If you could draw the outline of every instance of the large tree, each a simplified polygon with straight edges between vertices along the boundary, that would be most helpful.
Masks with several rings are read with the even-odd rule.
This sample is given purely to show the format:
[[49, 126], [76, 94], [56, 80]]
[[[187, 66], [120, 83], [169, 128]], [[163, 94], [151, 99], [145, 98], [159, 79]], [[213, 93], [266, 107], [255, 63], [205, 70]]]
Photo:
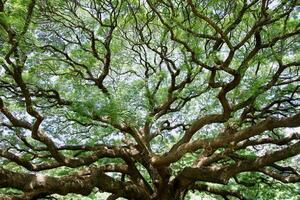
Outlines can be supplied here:
[[0, 187], [1, 199], [34, 199], [74, 193], [87, 196], [99, 192], [110, 193], [108, 200], [122, 198], [138, 200], [181, 200], [188, 197], [191, 191], [210, 194], [216, 197], [246, 199], [263, 198], [263, 194], [258, 194], [261, 189], [270, 194], [272, 190], [281, 190], [296, 197], [300, 179], [299, 171], [300, 134], [285, 128], [300, 127], [300, 42], [300, 23], [299, 0], [159, 0], [5, 0], [0, 0], [0, 143]]

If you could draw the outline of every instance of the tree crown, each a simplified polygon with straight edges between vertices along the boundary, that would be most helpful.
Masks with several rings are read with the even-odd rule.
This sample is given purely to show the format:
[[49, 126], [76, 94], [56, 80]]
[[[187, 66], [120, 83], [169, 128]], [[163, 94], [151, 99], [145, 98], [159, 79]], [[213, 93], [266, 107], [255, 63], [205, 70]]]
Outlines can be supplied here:
[[110, 193], [108, 199], [126, 198], [131, 199], [188, 199], [192, 190], [224, 198], [233, 197], [240, 199], [255, 198], [259, 189], [272, 185], [274, 189], [261, 194], [260, 198], [275, 198], [277, 188], [285, 191], [285, 195], [295, 193], [300, 178], [297, 163], [300, 148], [299, 133], [291, 133], [284, 128], [300, 127], [299, 62], [299, 2], [295, 0], [251, 0], [223, 1], [189, 0], [185, 1], [91, 0], [73, 1], [49, 0], [5, 0], [0, 2], [0, 128], [1, 132], [0, 153], [0, 178], [1, 193], [8, 199], [33, 199], [73, 193], [89, 196], [101, 191]]

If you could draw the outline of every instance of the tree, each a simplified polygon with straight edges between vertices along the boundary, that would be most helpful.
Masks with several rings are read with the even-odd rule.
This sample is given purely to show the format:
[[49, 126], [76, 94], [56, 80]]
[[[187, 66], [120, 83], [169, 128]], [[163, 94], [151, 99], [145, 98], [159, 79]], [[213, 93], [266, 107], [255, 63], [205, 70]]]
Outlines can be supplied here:
[[108, 192], [110, 200], [122, 197], [127, 199], [166, 200], [187, 198], [191, 191], [197, 191], [225, 198], [252, 199], [256, 198], [267, 199], [276, 197], [254, 196], [261, 188], [268, 195], [269, 191], [283, 190], [297, 198], [296, 192], [300, 178], [299, 171], [300, 133], [292, 133], [285, 129], [300, 126], [299, 23], [299, 0], [249, 0], [225, 1], [189, 0], [185, 1], [93, 0], [0, 0], [0, 89], [0, 127], [1, 132], [0, 153], [0, 186], [3, 199], [29, 199], [48, 198], [73, 193], [87, 196], [96, 192]]

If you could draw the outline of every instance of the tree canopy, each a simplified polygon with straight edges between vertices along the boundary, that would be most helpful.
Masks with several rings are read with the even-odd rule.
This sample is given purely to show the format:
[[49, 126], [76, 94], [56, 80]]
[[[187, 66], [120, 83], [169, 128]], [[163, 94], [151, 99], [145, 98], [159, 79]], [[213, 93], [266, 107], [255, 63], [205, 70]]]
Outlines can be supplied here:
[[80, 194], [94, 200], [97, 194], [105, 192], [108, 200], [122, 198], [134, 200], [178, 200], [189, 199], [193, 196], [220, 199], [300, 199], [299, 155], [300, 151], [300, 135], [294, 127], [300, 127], [300, 3], [296, 0], [141, 0], [0, 0], [0, 193], [0, 199], [82, 198]]

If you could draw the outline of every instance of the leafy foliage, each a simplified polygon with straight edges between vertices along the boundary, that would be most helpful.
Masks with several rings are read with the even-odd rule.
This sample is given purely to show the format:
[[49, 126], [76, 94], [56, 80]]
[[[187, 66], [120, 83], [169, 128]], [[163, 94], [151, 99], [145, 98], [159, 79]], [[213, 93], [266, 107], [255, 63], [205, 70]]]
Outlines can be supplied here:
[[299, 24], [299, 2], [295, 0], [239, 0], [235, 1], [199, 0], [144, 1], [134, 0], [74, 0], [70, 1], [56, 0], [0, 0], [0, 164], [0, 189], [1, 198], [16, 199], [58, 198], [63, 199], [144, 199], [148, 200], [189, 199], [299, 199], [299, 159], [300, 145], [298, 129], [286, 129], [300, 127]]

